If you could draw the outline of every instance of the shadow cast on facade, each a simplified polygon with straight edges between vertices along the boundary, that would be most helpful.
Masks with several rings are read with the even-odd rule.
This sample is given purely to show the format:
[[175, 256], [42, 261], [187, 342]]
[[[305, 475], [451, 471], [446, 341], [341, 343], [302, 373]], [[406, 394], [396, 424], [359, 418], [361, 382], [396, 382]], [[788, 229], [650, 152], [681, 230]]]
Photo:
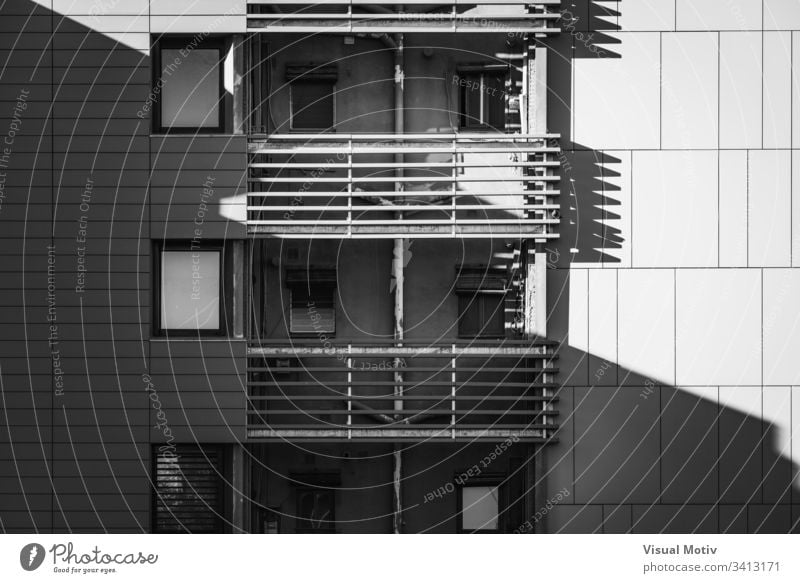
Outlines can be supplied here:
[[[153, 188], [163, 188], [165, 208], [192, 216], [197, 212], [196, 193], [214, 160], [206, 156], [206, 168], [187, 168], [153, 183], [149, 118], [139, 115], [152, 90], [149, 58], [143, 51], [26, 0], [5, 1], [0, 26], [5, 61], [0, 74], [5, 112], [23, 89], [30, 94], [8, 161], [6, 197], [0, 212], [4, 221], [3, 288], [23, 310], [7, 310], [2, 341], [2, 482], [24, 485], [3, 490], [2, 527], [6, 532], [125, 532], [150, 530], [151, 488], [149, 451], [155, 414], [141, 376], [149, 373], [165, 393], [175, 383], [172, 357], [147, 343], [151, 326], [149, 278], [150, 239], [164, 236], [169, 214], [153, 221]], [[775, 445], [782, 439], [778, 428], [705, 397], [665, 384], [570, 345], [570, 264], [620, 263], [617, 251], [629, 236], [616, 224], [622, 218], [616, 193], [620, 159], [609, 153], [592, 151], [563, 138], [562, 234], [550, 274], [550, 337], [560, 342], [561, 425], [558, 444], [548, 448], [547, 491], [567, 488], [571, 494], [547, 517], [551, 531], [654, 532], [786, 532], [797, 529], [799, 496], [792, 484], [798, 469]], [[578, 39], [577, 32], [590, 32], [592, 20], [614, 17], [612, 10], [587, 2], [568, 5], [585, 22], [549, 41], [550, 130], [571, 137], [571, 64], [575, 58], [615, 58], [612, 39], [599, 33], [591, 41], [607, 48], [602, 56]], [[241, 390], [241, 374], [223, 356], [209, 360], [216, 369], [200, 384]], [[57, 319], [58, 359], [54, 359], [48, 265], [59, 265], [52, 273]], [[206, 237], [225, 238], [229, 219], [217, 215], [206, 222]], [[222, 186], [218, 196], [241, 193], [246, 170]], [[218, 441], [237, 441], [224, 418], [214, 435]], [[175, 432], [191, 435], [191, 419], [169, 418]], [[78, 252], [86, 268], [84, 290], [76, 293]], [[169, 404], [163, 395], [165, 412], [183, 410], [180, 399]], [[190, 182], [194, 198], [180, 199], [182, 188]], [[57, 369], [63, 372], [63, 391], [56, 391]], [[228, 407], [238, 415], [243, 404], [234, 398]], [[180, 163], [181, 150], [164, 152]], [[90, 180], [90, 210], [83, 209]], [[86, 230], [85, 246], [75, 239]], [[219, 394], [215, 406], [232, 396]], [[6, 112], [3, 125], [14, 119]]]
[[[590, 0], [562, 2], [561, 35], [541, 41], [548, 49], [547, 89], [548, 93], [548, 131], [561, 134], [561, 214], [560, 239], [554, 244], [549, 261], [558, 267], [576, 263], [619, 263], [624, 239], [630, 235], [621, 231], [619, 207], [619, 187], [614, 179], [620, 177], [621, 159], [610, 153], [593, 150], [571, 140], [574, 134], [573, 97], [574, 62], [579, 59], [620, 59], [620, 54], [613, 49], [622, 41], [612, 35], [616, 25], [610, 24], [619, 12]], [[603, 31], [597, 31], [601, 22]]]
[[[592, 276], [618, 278], [625, 243], [631, 236], [624, 228], [627, 211], [620, 196], [622, 161], [616, 153], [593, 150], [569, 139], [574, 134], [573, 97], [573, 66], [578, 59], [620, 58], [613, 46], [622, 41], [594, 28], [612, 31], [625, 3], [617, 2], [614, 9], [591, 2], [563, 2], [562, 35], [545, 41], [548, 47], [549, 131], [562, 134], [561, 238], [549, 248], [548, 336], [559, 343], [561, 427], [557, 444], [546, 449], [547, 473], [543, 480], [550, 495], [565, 487], [571, 493], [546, 514], [546, 532], [581, 532], [692, 533], [797, 532], [800, 519], [797, 464], [792, 460], [788, 440], [790, 428], [736, 407], [726, 394], [735, 389], [723, 387], [676, 387], [648, 375], [647, 371], [618, 365], [615, 355], [596, 355], [589, 350], [586, 305], [573, 301], [576, 295], [592, 301], [621, 301], [620, 297], [592, 299]], [[598, 272], [604, 265], [613, 268], [614, 274]], [[744, 387], [741, 391], [762, 391], [761, 387]]]

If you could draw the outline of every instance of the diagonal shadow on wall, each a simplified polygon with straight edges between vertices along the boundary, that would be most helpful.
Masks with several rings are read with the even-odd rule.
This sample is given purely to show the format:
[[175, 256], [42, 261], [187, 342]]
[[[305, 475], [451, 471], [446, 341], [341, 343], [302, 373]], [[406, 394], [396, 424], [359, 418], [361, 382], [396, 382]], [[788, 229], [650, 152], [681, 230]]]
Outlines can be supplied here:
[[[548, 130], [562, 134], [561, 240], [548, 246], [548, 336], [559, 343], [560, 422], [559, 443], [546, 449], [548, 471], [542, 481], [549, 496], [566, 487], [571, 494], [548, 513], [544, 532], [708, 532], [798, 532], [799, 516], [798, 468], [790, 454], [790, 389], [785, 387], [780, 419], [762, 412], [762, 388], [677, 387], [648, 375], [647, 366], [620, 366], [617, 350], [592, 349], [618, 334], [619, 280], [619, 269], [624, 256], [630, 207], [622, 198], [624, 161], [616, 154], [591, 149], [574, 142], [573, 87], [575, 62], [583, 60], [620, 58], [617, 18], [625, 9], [625, 2], [605, 3], [577, 0], [562, 2], [562, 35], [542, 42], [548, 46]], [[603, 311], [616, 300], [615, 316], [590, 331], [589, 309]]]

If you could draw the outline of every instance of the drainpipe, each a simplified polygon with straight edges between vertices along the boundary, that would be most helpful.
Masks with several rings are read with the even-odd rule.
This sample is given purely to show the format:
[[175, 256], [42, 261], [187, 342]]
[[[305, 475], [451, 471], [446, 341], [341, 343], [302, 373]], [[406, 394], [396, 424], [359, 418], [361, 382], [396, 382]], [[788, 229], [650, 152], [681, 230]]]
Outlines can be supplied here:
[[[404, 33], [397, 33], [392, 35], [386, 34], [370, 35], [379, 39], [393, 51], [394, 102], [394, 133], [400, 135], [404, 134]], [[394, 339], [399, 346], [404, 338], [404, 270], [406, 262], [407, 239], [396, 238], [393, 245], [392, 276], [394, 283]], [[402, 494], [401, 490], [402, 472], [402, 452], [400, 443], [394, 443], [393, 448], [393, 532], [399, 534], [402, 530]], [[400, 359], [396, 357], [394, 361], [394, 395], [399, 398], [403, 393], [403, 374], [400, 367]], [[395, 191], [401, 193], [404, 189], [402, 179], [404, 175], [403, 168], [399, 166], [395, 170]], [[398, 398], [394, 400], [395, 420], [399, 419], [403, 410], [403, 400]], [[405, 158], [401, 151], [394, 154], [394, 163], [402, 164]], [[372, 10], [394, 14], [393, 11], [380, 7], [371, 7]], [[403, 211], [394, 211], [395, 220], [403, 220]], [[404, 197], [396, 196], [392, 202], [401, 205]], [[402, 11], [404, 6], [399, 5], [397, 10]]]
[[[407, 243], [405, 239], [399, 238], [394, 240], [392, 271], [395, 285], [394, 296], [394, 338], [399, 346], [404, 338], [404, 272]], [[396, 134], [404, 134], [404, 34], [398, 33], [393, 37], [394, 68], [394, 129]], [[395, 443], [393, 447], [394, 470], [393, 475], [393, 497], [394, 501], [393, 522], [393, 531], [397, 534], [402, 533], [402, 493], [401, 489], [402, 471], [402, 452], [400, 443]], [[400, 368], [400, 358], [394, 358], [394, 379], [396, 383], [394, 390], [396, 398], [403, 395], [403, 374]], [[402, 167], [398, 166], [395, 171], [398, 180], [395, 184], [395, 190], [400, 193], [404, 189], [402, 180], [404, 173]], [[394, 399], [395, 418], [401, 418], [403, 407], [403, 399]], [[400, 151], [394, 154], [394, 162], [399, 165], [405, 158]], [[403, 216], [402, 211], [395, 211], [395, 219], [402, 220]], [[403, 200], [402, 196], [395, 196], [395, 204], [402, 204]]]

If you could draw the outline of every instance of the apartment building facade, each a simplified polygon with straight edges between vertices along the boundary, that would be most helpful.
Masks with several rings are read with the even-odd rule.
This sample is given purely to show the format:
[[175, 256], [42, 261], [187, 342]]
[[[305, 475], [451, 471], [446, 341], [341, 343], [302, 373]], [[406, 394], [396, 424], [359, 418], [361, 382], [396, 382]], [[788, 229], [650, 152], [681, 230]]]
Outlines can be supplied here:
[[[786, 357], [798, 345], [794, 214], [794, 128], [782, 129], [769, 113], [796, 109], [792, 53], [800, 16], [776, 0], [738, 0], [723, 8], [696, 8], [681, 0], [634, 2], [337, 3], [154, 1], [13, 0], [2, 5], [2, 99], [8, 120], [0, 217], [3, 223], [2, 461], [2, 526], [7, 532], [54, 532], [457, 533], [792, 531], [800, 515], [794, 456], [797, 370]], [[761, 75], [764, 79], [759, 103], [725, 102]]]

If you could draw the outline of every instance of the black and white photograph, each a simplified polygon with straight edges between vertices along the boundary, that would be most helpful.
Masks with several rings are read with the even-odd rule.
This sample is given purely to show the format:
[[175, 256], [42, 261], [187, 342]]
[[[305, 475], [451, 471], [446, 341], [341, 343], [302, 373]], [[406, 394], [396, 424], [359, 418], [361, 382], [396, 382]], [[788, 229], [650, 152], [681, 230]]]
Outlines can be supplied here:
[[385, 0], [0, 0], [0, 577], [3, 581], [230, 579], [365, 581], [536, 579], [798, 581], [800, 566], [792, 534], [800, 533], [800, 0]]

